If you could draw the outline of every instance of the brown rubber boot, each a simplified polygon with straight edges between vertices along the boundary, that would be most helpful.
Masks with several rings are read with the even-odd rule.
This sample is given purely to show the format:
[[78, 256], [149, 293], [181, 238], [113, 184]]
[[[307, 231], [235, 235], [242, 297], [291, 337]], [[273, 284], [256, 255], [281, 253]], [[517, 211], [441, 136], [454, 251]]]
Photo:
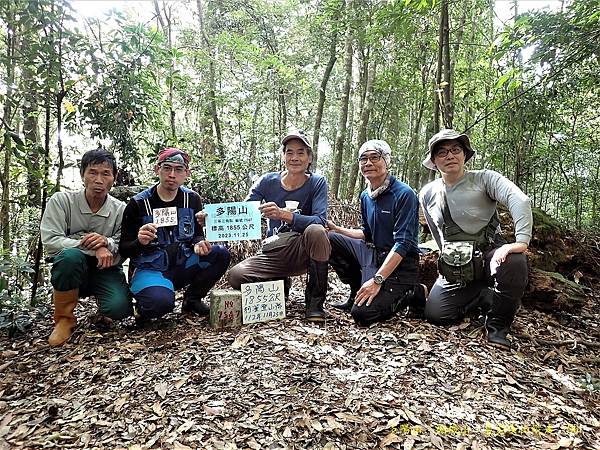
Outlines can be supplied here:
[[67, 291], [60, 291], [54, 290], [53, 299], [55, 308], [54, 315], [55, 327], [48, 340], [49, 345], [54, 347], [63, 345], [70, 337], [77, 321], [74, 315], [74, 310], [77, 304], [78, 296], [78, 289]]

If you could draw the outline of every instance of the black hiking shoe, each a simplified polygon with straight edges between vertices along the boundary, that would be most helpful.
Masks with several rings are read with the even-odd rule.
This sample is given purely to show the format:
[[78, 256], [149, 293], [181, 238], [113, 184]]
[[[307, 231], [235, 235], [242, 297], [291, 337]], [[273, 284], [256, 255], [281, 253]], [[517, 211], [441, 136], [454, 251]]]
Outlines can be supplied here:
[[350, 312], [354, 304], [356, 294], [355, 292], [351, 292], [346, 300], [342, 302], [332, 303], [331, 306], [332, 307], [339, 310]]
[[210, 308], [201, 300], [192, 300], [184, 298], [182, 305], [182, 312], [190, 313], [195, 314], [201, 316], [208, 316], [210, 313]]

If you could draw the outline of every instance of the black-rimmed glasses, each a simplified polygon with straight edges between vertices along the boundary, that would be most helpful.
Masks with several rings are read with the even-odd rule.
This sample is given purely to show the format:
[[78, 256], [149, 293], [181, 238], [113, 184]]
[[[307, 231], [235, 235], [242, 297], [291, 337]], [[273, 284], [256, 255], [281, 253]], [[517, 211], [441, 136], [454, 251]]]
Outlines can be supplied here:
[[434, 157], [439, 157], [444, 158], [449, 154], [447, 153], [452, 153], [453, 155], [457, 155], [463, 151], [463, 148], [459, 146], [453, 146], [455, 147], [448, 148], [444, 148], [440, 149], [435, 152]]
[[377, 155], [366, 156], [362, 156], [358, 159], [359, 163], [363, 165], [367, 163], [367, 161], [370, 161], [372, 163], [376, 163], [380, 161], [382, 157], [380, 154], [375, 154]]

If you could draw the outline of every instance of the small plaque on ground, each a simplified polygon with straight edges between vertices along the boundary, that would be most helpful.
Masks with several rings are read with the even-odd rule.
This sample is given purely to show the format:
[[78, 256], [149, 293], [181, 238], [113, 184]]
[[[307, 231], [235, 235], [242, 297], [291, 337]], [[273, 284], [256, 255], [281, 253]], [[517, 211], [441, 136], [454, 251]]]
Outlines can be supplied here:
[[285, 318], [285, 307], [284, 284], [283, 280], [269, 281], [255, 283], [241, 284], [242, 300], [242, 320], [243, 324], [247, 324]]
[[241, 302], [241, 292], [237, 290], [213, 289], [210, 295], [210, 309], [209, 324], [211, 328], [222, 328], [239, 327], [242, 325]]

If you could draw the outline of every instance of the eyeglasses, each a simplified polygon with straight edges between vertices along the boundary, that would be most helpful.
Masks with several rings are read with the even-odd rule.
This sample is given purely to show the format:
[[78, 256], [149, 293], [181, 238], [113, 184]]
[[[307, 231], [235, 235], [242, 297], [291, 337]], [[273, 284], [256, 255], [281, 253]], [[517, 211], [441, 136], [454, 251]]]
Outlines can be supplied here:
[[361, 156], [358, 160], [361, 165], [363, 165], [367, 163], [368, 160], [372, 163], [376, 163], [380, 161], [382, 157], [379, 153], [374, 155], [368, 156]]
[[440, 149], [434, 153], [434, 157], [436, 157], [445, 158], [448, 154], [449, 152], [455, 155], [459, 154], [459, 153], [463, 152], [463, 148], [459, 146], [453, 146], [455, 147], [448, 148], [444, 148]]
[[164, 164], [160, 166], [160, 171], [166, 174], [171, 174], [169, 173], [175, 172], [176, 175], [180, 175], [184, 173], [185, 173], [186, 169], [184, 166], [173, 166], [165, 164]]

